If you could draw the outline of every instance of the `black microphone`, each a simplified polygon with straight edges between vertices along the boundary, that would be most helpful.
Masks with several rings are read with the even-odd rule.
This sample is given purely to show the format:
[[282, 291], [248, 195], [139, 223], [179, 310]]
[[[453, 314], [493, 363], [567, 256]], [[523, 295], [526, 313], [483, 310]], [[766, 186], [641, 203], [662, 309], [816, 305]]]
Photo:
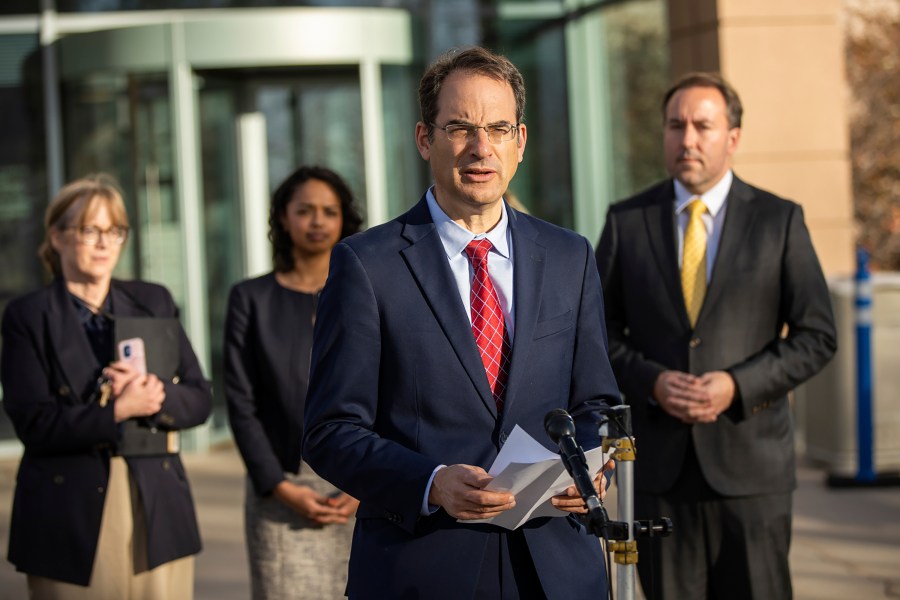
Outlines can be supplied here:
[[583, 451], [575, 439], [575, 425], [571, 416], [564, 409], [558, 408], [552, 410], [545, 415], [544, 422], [545, 431], [554, 443], [558, 445], [561, 457], [566, 469], [574, 481], [577, 489], [590, 512], [594, 513], [596, 509], [603, 510], [599, 497], [593, 483], [593, 479], [589, 473], [587, 461]]

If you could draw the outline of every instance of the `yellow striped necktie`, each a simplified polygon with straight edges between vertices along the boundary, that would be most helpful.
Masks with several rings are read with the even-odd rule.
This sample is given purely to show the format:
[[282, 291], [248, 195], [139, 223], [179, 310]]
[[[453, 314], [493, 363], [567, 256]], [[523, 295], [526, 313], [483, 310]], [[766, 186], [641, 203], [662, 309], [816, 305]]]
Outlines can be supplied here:
[[686, 208], [689, 214], [689, 220], [685, 230], [682, 262], [681, 281], [685, 302], [691, 326], [695, 326], [705, 296], [707, 285], [707, 270], [706, 266], [707, 246], [707, 231], [701, 216], [707, 211], [707, 207], [699, 197], [695, 197]]

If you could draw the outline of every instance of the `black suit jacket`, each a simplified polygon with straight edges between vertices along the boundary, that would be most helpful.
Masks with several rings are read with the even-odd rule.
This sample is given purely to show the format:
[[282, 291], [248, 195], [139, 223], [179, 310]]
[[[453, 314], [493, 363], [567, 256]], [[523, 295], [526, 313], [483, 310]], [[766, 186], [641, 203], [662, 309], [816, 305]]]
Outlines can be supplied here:
[[314, 305], [309, 301], [310, 311], [302, 311], [304, 294], [284, 289], [276, 280], [273, 272], [263, 276], [242, 282], [233, 287], [230, 294], [225, 329], [225, 372], [224, 381], [230, 425], [256, 492], [261, 495], [269, 494], [276, 485], [284, 479], [284, 472], [297, 473], [300, 467], [304, 411], [312, 340]]
[[[793, 427], [786, 393], [823, 368], [836, 349], [836, 336], [828, 290], [799, 205], [750, 186], [735, 177], [729, 194], [720, 244], [704, 302], [694, 330], [690, 325], [680, 285], [673, 185], [671, 179], [611, 207], [597, 250], [598, 265], [603, 283], [611, 360], [619, 385], [633, 410], [637, 452], [635, 481], [637, 490], [657, 493], [670, 489], [678, 477], [689, 441], [692, 437], [702, 472], [712, 488], [729, 497], [791, 490], [795, 486]], [[729, 370], [737, 385], [737, 396], [731, 407], [712, 424], [686, 425], [649, 401], [656, 377], [667, 368], [698, 374], [715, 370]]]
[[[332, 252], [330, 274], [319, 304], [305, 421], [304, 456], [317, 473], [360, 500], [351, 552], [348, 589], [352, 598], [422, 598], [459, 600], [473, 597], [489, 537], [500, 531], [496, 526], [458, 522], [442, 510], [423, 518], [420, 513], [426, 487], [436, 466], [467, 463], [488, 469], [516, 424], [549, 448], [553, 447], [542, 426], [549, 410], [563, 407], [575, 416], [581, 441], [587, 448], [600, 444], [592, 412], [619, 398], [607, 357], [601, 291], [591, 246], [581, 236], [508, 209], [514, 261], [515, 327], [509, 376], [503, 410], [498, 414], [470, 325], [438, 233], [424, 199], [407, 213], [388, 223], [341, 241]], [[534, 519], [523, 526], [523, 535], [546, 596], [551, 599], [603, 596], [605, 585], [599, 543], [567, 517]]]
[[[3, 405], [25, 447], [17, 476], [9, 543], [9, 560], [25, 573], [87, 586], [93, 566], [109, 472], [109, 446], [117, 441], [118, 429], [114, 419], [112, 401], [104, 407], [89, 401], [100, 369], [63, 280], [57, 279], [50, 286], [11, 301], [3, 314], [0, 373], [3, 389]], [[145, 508], [148, 534], [148, 564], [150, 568], [200, 551], [201, 545], [192, 499], [182, 463], [177, 455], [128, 458], [129, 471], [136, 481]], [[164, 381], [166, 395], [162, 410], [149, 419], [160, 429], [180, 430], [203, 424], [211, 410], [211, 391], [186, 336], [181, 330], [179, 374], [171, 381]], [[177, 317], [177, 310], [171, 295], [160, 285], [113, 280], [110, 292], [115, 315]]]

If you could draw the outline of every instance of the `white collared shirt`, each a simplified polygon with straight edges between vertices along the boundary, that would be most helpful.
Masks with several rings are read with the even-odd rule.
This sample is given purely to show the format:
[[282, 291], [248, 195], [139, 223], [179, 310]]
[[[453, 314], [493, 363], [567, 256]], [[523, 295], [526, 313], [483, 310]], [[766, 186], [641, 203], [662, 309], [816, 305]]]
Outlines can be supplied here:
[[489, 276], [497, 293], [506, 324], [510, 342], [512, 343], [514, 332], [513, 261], [511, 235], [508, 226], [509, 221], [505, 203], [501, 202], [501, 218], [497, 225], [488, 232], [481, 234], [475, 234], [451, 220], [439, 206], [433, 194], [433, 188], [429, 188], [426, 194], [427, 205], [448, 259], [450, 267], [457, 285], [461, 300], [471, 323], [471, 287], [474, 271], [464, 250], [471, 241], [477, 239], [487, 239], [494, 245], [488, 256], [488, 268]]
[[[708, 212], [702, 215], [702, 219], [707, 232], [707, 281], [710, 281], [721, 237], [727, 205], [727, 197], [733, 181], [733, 172], [729, 169], [719, 182], [699, 197], [707, 206]], [[678, 225], [678, 233], [677, 248], [679, 269], [682, 265], [684, 237], [689, 218], [686, 208], [690, 201], [697, 196], [689, 192], [677, 179], [674, 180], [675, 196], [674, 206]]]

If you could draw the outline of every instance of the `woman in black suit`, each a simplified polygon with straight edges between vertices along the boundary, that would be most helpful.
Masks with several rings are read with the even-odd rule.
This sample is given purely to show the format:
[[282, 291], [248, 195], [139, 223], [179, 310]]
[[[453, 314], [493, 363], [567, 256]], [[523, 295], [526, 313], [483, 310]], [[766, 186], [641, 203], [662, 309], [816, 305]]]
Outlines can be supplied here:
[[352, 527], [350, 521], [358, 503], [323, 480], [301, 463], [302, 426], [317, 299], [327, 277], [331, 249], [340, 239], [358, 231], [362, 221], [354, 206], [350, 189], [335, 172], [319, 167], [301, 167], [291, 174], [274, 192], [269, 221], [275, 266], [274, 272], [235, 285], [230, 294], [225, 332], [225, 389], [231, 426], [248, 474], [245, 510], [245, 526], [254, 600], [295, 597], [334, 598], [343, 596]]
[[77, 180], [65, 186], [47, 207], [46, 234], [40, 255], [55, 277], [49, 286], [11, 301], [3, 315], [0, 366], [4, 406], [24, 447], [15, 488], [8, 559], [28, 577], [30, 599], [150, 600], [193, 597], [193, 557], [201, 548], [193, 503], [185, 473], [177, 452], [160, 451], [122, 456], [124, 422], [140, 418], [146, 434], [153, 437], [203, 424], [211, 410], [211, 393], [189, 342], [179, 326], [179, 358], [176, 376], [166, 382], [151, 374], [143, 375], [124, 361], [115, 360], [114, 317], [176, 317], [178, 312], [170, 293], [160, 285], [111, 278], [129, 229], [121, 194], [110, 177], [98, 175]]

